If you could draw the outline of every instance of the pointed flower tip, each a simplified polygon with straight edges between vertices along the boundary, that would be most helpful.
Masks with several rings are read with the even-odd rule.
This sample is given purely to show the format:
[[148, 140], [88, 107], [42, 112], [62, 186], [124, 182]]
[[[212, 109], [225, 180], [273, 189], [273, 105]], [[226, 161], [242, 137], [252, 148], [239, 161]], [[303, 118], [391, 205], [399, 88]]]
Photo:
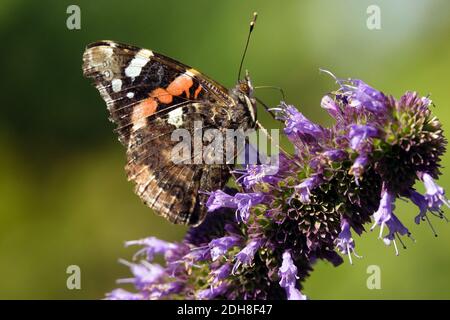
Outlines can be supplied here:
[[419, 173], [418, 175], [422, 180], [426, 189], [425, 198], [428, 203], [428, 207], [436, 210], [441, 208], [443, 204], [450, 208], [450, 204], [447, 198], [446, 198], [444, 189], [436, 183], [432, 177], [427, 173]]

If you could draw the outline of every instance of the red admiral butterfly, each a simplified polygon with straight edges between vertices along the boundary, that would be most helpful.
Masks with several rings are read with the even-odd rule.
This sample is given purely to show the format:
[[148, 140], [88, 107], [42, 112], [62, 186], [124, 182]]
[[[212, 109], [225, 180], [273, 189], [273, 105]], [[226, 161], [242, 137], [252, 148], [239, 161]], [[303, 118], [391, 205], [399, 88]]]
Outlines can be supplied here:
[[96, 87], [107, 104], [111, 120], [116, 124], [120, 142], [127, 148], [127, 159], [126, 170], [129, 180], [135, 181], [135, 191], [145, 204], [173, 223], [195, 225], [201, 223], [206, 214], [205, 203], [208, 197], [204, 192], [223, 188], [230, 176], [230, 166], [226, 164], [175, 164], [171, 159], [171, 150], [178, 142], [171, 139], [172, 132], [177, 129], [186, 129], [194, 135], [194, 122], [201, 121], [204, 128], [216, 128], [222, 131], [229, 129], [246, 129], [255, 127], [256, 123], [255, 115], [256, 103], [252, 95], [253, 88], [248, 75], [235, 86], [229, 90], [196, 70], [170, 58], [150, 50], [111, 41], [99, 41], [87, 46], [83, 56], [83, 72], [86, 77], [92, 78]]

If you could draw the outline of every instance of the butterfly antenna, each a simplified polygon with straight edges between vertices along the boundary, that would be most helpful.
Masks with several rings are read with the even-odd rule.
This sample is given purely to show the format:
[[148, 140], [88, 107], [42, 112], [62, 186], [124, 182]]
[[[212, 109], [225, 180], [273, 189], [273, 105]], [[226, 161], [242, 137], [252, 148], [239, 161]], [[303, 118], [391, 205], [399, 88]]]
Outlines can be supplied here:
[[238, 82], [240, 79], [240, 77], [244, 60], [245, 58], [249, 43], [251, 35], [255, 25], [257, 17], [257, 12], [254, 12], [252, 21], [250, 22], [250, 26], [248, 36], [246, 42], [245, 48], [241, 59], [238, 75]]
[[274, 86], [255, 86], [254, 89], [274, 89], [279, 91], [282, 97], [282, 100], [285, 101], [286, 101], [286, 98], [284, 90], [280, 87]]

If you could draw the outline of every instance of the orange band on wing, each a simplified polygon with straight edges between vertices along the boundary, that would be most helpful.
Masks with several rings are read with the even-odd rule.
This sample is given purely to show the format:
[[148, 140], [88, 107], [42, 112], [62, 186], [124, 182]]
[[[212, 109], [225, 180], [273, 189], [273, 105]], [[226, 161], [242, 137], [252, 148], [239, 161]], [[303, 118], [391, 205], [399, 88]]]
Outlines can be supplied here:
[[132, 116], [132, 122], [135, 123], [139, 122], [139, 120], [146, 118], [152, 115], [156, 111], [158, 104], [156, 100], [152, 97], [151, 97], [144, 100], [137, 105], [133, 111]]
[[[184, 92], [189, 99], [190, 95], [189, 89], [193, 86], [193, 81], [191, 77], [187, 75], [183, 74], [173, 80], [166, 89], [162, 88], [156, 88], [149, 94], [149, 98], [146, 99], [137, 105], [133, 111], [132, 118], [132, 122], [136, 124], [138, 127], [144, 125], [143, 119], [147, 118], [156, 112], [158, 106], [158, 102], [169, 104], [173, 102], [173, 96], [179, 96]], [[197, 99], [197, 97], [202, 88], [199, 86], [196, 90], [194, 95]]]
[[193, 86], [193, 80], [190, 76], [183, 74], [176, 78], [171, 82], [167, 88], [167, 92], [174, 96], [178, 96], [182, 94], [183, 92], [185, 93], [187, 98], [191, 98], [190, 97], [189, 89]]
[[156, 98], [156, 99], [162, 103], [167, 104], [171, 103], [173, 100], [173, 96], [165, 89], [161, 88], [157, 88], [151, 92], [150, 97]]

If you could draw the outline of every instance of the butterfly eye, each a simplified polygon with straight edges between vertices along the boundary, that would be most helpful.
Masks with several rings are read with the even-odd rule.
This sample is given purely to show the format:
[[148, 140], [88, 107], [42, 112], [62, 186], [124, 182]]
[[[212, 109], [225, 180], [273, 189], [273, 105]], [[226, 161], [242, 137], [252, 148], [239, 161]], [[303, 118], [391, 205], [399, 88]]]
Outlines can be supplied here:
[[246, 94], [249, 92], [249, 87], [246, 83], [241, 83], [240, 86], [241, 93], [242, 92]]

